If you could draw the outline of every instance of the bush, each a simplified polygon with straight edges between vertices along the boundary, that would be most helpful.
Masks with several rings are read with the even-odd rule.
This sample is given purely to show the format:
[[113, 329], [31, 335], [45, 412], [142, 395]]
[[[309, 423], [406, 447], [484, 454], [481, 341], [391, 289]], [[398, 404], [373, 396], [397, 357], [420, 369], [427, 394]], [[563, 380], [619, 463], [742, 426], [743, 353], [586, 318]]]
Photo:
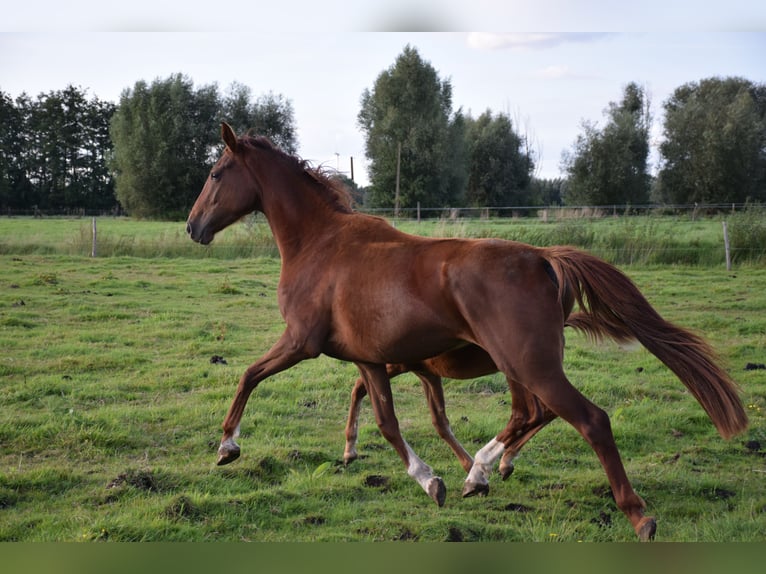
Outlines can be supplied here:
[[766, 208], [759, 204], [748, 204], [745, 210], [736, 213], [731, 216], [728, 223], [728, 228], [732, 258], [733, 262], [762, 262], [766, 255]]

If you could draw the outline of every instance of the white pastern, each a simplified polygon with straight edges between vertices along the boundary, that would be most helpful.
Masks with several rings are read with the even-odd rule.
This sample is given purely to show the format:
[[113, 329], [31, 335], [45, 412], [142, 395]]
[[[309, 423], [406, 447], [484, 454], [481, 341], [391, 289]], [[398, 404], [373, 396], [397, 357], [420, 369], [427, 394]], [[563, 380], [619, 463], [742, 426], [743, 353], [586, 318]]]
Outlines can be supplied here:
[[428, 494], [428, 488], [431, 482], [436, 479], [430, 466], [418, 457], [406, 441], [405, 444], [407, 450], [409, 463], [407, 471], [409, 476], [415, 479]]
[[354, 460], [359, 456], [355, 447], [358, 437], [358, 425], [359, 413], [361, 405], [361, 402], [357, 402], [354, 408], [353, 416], [352, 417], [353, 423], [349, 429], [350, 435], [347, 439], [344, 451], [344, 460], [348, 461], [350, 460]]
[[238, 449], [238, 445], [237, 444], [232, 437], [230, 437], [221, 441], [219, 448], [219, 454], [222, 453], [234, 451]]
[[501, 460], [500, 464], [506, 466], [513, 466], [514, 461], [517, 457], [517, 453], [513, 453], [509, 451], [504, 451]]
[[236, 451], [240, 448], [234, 440], [240, 435], [240, 425], [237, 425], [232, 436], [222, 440], [218, 450], [219, 454], [229, 452]]
[[491, 473], [495, 461], [504, 453], [505, 447], [503, 443], [493, 438], [488, 444], [478, 451], [474, 459], [474, 463], [470, 471], [466, 480], [467, 483], [484, 484], [488, 484], [488, 479]]

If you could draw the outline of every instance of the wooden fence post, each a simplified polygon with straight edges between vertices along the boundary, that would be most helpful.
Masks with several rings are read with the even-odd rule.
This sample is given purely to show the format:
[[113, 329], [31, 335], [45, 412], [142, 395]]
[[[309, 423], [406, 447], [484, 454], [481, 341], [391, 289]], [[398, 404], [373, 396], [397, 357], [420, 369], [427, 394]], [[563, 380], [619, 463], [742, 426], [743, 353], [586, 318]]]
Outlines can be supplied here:
[[726, 221], [723, 221], [723, 230], [725, 251], [726, 265], [727, 271], [731, 271], [731, 263], [730, 246]]
[[92, 244], [91, 257], [95, 258], [97, 255], [97, 226], [96, 219], [94, 216], [92, 219]]

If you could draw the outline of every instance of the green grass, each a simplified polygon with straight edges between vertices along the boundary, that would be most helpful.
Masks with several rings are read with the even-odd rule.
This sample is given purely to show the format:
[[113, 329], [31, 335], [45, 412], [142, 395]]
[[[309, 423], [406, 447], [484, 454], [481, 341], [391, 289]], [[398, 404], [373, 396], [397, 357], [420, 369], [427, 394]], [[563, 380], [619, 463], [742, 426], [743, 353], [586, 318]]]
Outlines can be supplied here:
[[[539, 245], [576, 245], [619, 265], [641, 265], [674, 264], [709, 266], [725, 264], [725, 253], [722, 221], [728, 222], [732, 260], [741, 264], [761, 264], [766, 262], [766, 213], [762, 207], [753, 206], [741, 212], [701, 218], [682, 216], [647, 216], [551, 219], [548, 223], [535, 218], [473, 219], [429, 219], [418, 222], [411, 220], [398, 221], [395, 225], [407, 232], [430, 236], [465, 237], [497, 237]], [[127, 256], [146, 258], [203, 257], [217, 259], [230, 259], [279, 255], [264, 216], [250, 216], [220, 233], [213, 244], [203, 249], [188, 240], [183, 222], [134, 221], [126, 218], [97, 218], [97, 255], [104, 257]], [[0, 218], [0, 254], [26, 254], [91, 255], [92, 241], [92, 219], [82, 218], [57, 219]]]
[[[202, 541], [207, 540], [300, 541], [633, 541], [635, 533], [609, 497], [607, 480], [593, 452], [569, 426], [556, 420], [527, 445], [507, 482], [494, 476], [488, 498], [460, 498], [464, 474], [448, 447], [435, 436], [418, 381], [409, 374], [393, 381], [399, 422], [407, 442], [443, 477], [448, 487], [447, 503], [440, 510], [407, 475], [397, 455], [378, 432], [368, 404], [362, 412], [359, 447], [362, 459], [342, 467], [343, 432], [355, 367], [325, 357], [305, 362], [264, 382], [252, 395], [242, 425], [242, 458], [227, 467], [214, 466], [221, 424], [242, 371], [269, 348], [284, 328], [275, 300], [280, 263], [273, 257], [219, 258], [203, 247], [191, 245], [201, 257], [102, 257], [17, 251], [0, 255], [0, 524], [1, 541]], [[763, 541], [766, 537], [766, 370], [744, 370], [747, 363], [766, 364], [766, 268], [740, 265], [730, 272], [719, 266], [633, 266], [625, 269], [666, 318], [706, 334], [740, 385], [752, 426], [743, 436], [724, 442], [682, 385], [646, 350], [626, 351], [611, 344], [595, 345], [568, 331], [566, 368], [572, 382], [611, 415], [614, 432], [632, 483], [658, 521], [658, 541]], [[498, 375], [471, 381], [448, 381], [445, 386], [448, 413], [456, 436], [473, 452], [506, 424], [510, 398]], [[121, 221], [123, 234], [135, 227], [135, 243], [166, 234], [167, 224]], [[67, 241], [66, 226], [85, 224], [67, 219], [57, 233], [59, 243]], [[224, 357], [226, 364], [211, 364], [213, 354]]]
[[[106, 217], [96, 219], [96, 241], [97, 255], [101, 257], [113, 257], [126, 256], [151, 258], [202, 257], [225, 259], [279, 255], [267, 224], [262, 216], [257, 218], [253, 216], [221, 232], [213, 245], [202, 249], [189, 240], [183, 222], [164, 222]], [[86, 256], [91, 254], [93, 245], [92, 218], [54, 218], [38, 219], [22, 218], [0, 218], [0, 254], [48, 254]]]

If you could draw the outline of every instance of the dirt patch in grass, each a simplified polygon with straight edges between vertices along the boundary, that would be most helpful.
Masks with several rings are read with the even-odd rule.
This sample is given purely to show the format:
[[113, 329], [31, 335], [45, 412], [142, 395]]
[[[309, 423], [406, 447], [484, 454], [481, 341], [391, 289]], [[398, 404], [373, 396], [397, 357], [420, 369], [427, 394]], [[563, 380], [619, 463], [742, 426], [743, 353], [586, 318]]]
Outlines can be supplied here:
[[504, 510], [514, 512], [525, 513], [529, 512], [533, 510], [532, 508], [523, 504], [517, 503], [510, 503], [504, 507]]
[[152, 470], [129, 470], [120, 474], [109, 482], [106, 487], [107, 489], [118, 488], [125, 486], [129, 486], [143, 491], [152, 492], [159, 492], [167, 489], [171, 487], [166, 478], [155, 474]]
[[203, 514], [200, 508], [187, 496], [182, 495], [177, 497], [164, 509], [163, 514], [166, 517], [173, 520], [180, 520], [184, 519], [191, 520], [199, 519]]
[[384, 491], [388, 489], [390, 485], [390, 478], [385, 476], [379, 475], [369, 475], [365, 477], [364, 482], [363, 482], [365, 486], [373, 488], [382, 488]]

